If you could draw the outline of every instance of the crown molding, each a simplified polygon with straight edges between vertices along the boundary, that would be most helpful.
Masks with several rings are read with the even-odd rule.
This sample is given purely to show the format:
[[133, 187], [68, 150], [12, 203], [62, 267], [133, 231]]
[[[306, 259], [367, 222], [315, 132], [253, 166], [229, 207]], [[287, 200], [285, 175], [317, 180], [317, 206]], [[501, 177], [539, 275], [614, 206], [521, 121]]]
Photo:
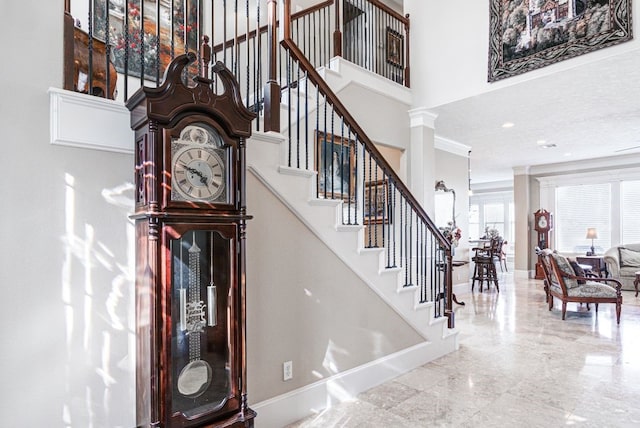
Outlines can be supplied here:
[[471, 146], [466, 145], [453, 140], [440, 137], [436, 135], [434, 140], [434, 147], [439, 150], [445, 151], [456, 155], [464, 157], [468, 157], [471, 150]]

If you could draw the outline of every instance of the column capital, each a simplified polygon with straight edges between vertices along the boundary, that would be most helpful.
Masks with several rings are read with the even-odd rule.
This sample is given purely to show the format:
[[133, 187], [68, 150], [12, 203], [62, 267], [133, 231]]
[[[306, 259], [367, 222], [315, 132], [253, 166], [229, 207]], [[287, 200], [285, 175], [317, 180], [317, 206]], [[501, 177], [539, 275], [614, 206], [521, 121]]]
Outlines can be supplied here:
[[420, 107], [408, 111], [410, 119], [410, 128], [421, 127], [427, 127], [433, 129], [435, 128], [435, 121], [438, 115], [428, 111], [428, 109], [424, 107]]

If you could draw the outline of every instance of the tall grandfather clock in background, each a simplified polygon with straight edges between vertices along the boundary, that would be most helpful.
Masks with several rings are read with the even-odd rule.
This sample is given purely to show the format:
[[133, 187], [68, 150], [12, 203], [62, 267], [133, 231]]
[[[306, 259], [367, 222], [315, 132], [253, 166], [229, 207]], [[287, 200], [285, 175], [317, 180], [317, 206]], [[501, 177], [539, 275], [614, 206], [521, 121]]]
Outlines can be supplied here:
[[[553, 227], [553, 217], [551, 213], [544, 209], [540, 209], [534, 213], [534, 228], [537, 232], [537, 245], [541, 250], [549, 247], [549, 233]], [[535, 279], [544, 279], [544, 274], [542, 265], [539, 260], [536, 264], [536, 270]]]
[[187, 65], [196, 59], [193, 52], [176, 58], [168, 67], [163, 84], [157, 88], [140, 88], [126, 104], [131, 113], [131, 125], [135, 133], [135, 171], [136, 199], [134, 216], [136, 233], [137, 426], [149, 427], [253, 427], [255, 412], [248, 408], [246, 399], [245, 310], [245, 230], [247, 219], [245, 197], [245, 143], [251, 132], [251, 123], [255, 116], [243, 106], [237, 84], [230, 72], [219, 62], [213, 68], [214, 76], [225, 89], [221, 96], [214, 92], [213, 80], [196, 76], [192, 85], [184, 84], [181, 77]]

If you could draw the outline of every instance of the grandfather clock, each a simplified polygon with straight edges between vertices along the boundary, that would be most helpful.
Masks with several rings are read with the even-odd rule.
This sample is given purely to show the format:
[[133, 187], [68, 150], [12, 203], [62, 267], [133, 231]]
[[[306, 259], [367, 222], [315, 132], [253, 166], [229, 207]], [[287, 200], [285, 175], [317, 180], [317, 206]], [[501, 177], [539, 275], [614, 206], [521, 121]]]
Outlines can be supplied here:
[[[551, 213], [544, 209], [540, 209], [534, 213], [534, 228], [537, 232], [537, 245], [541, 250], [549, 247], [549, 233], [553, 227], [553, 217]], [[535, 279], [544, 279], [544, 274], [541, 262], [539, 260], [536, 264], [536, 272]]]
[[213, 66], [214, 77], [225, 89], [221, 96], [214, 92], [214, 81], [203, 77], [196, 77], [191, 85], [182, 82], [184, 68], [196, 58], [193, 52], [176, 58], [168, 67], [163, 84], [157, 88], [140, 88], [126, 104], [131, 113], [131, 125], [135, 133], [135, 226], [136, 234], [137, 426], [149, 427], [253, 427], [255, 412], [248, 408], [246, 399], [245, 312], [245, 231], [247, 219], [245, 200], [245, 143], [251, 132], [251, 123], [255, 116], [243, 106], [237, 83], [221, 62]]

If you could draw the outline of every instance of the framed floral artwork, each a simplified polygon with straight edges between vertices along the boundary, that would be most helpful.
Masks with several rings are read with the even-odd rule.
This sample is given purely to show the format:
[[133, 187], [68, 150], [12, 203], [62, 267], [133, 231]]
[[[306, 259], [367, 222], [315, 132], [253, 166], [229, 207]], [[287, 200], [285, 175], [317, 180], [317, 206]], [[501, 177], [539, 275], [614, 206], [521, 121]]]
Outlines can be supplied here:
[[[111, 48], [111, 60], [119, 73], [140, 77], [143, 72], [145, 79], [159, 81], [167, 66], [174, 57], [185, 53], [185, 49], [191, 51], [198, 51], [198, 42], [202, 17], [202, 0], [120, 0], [94, 0], [94, 36], [107, 42]], [[105, 29], [109, 26], [109, 35], [107, 40]], [[107, 4], [109, 9], [107, 14]]]

